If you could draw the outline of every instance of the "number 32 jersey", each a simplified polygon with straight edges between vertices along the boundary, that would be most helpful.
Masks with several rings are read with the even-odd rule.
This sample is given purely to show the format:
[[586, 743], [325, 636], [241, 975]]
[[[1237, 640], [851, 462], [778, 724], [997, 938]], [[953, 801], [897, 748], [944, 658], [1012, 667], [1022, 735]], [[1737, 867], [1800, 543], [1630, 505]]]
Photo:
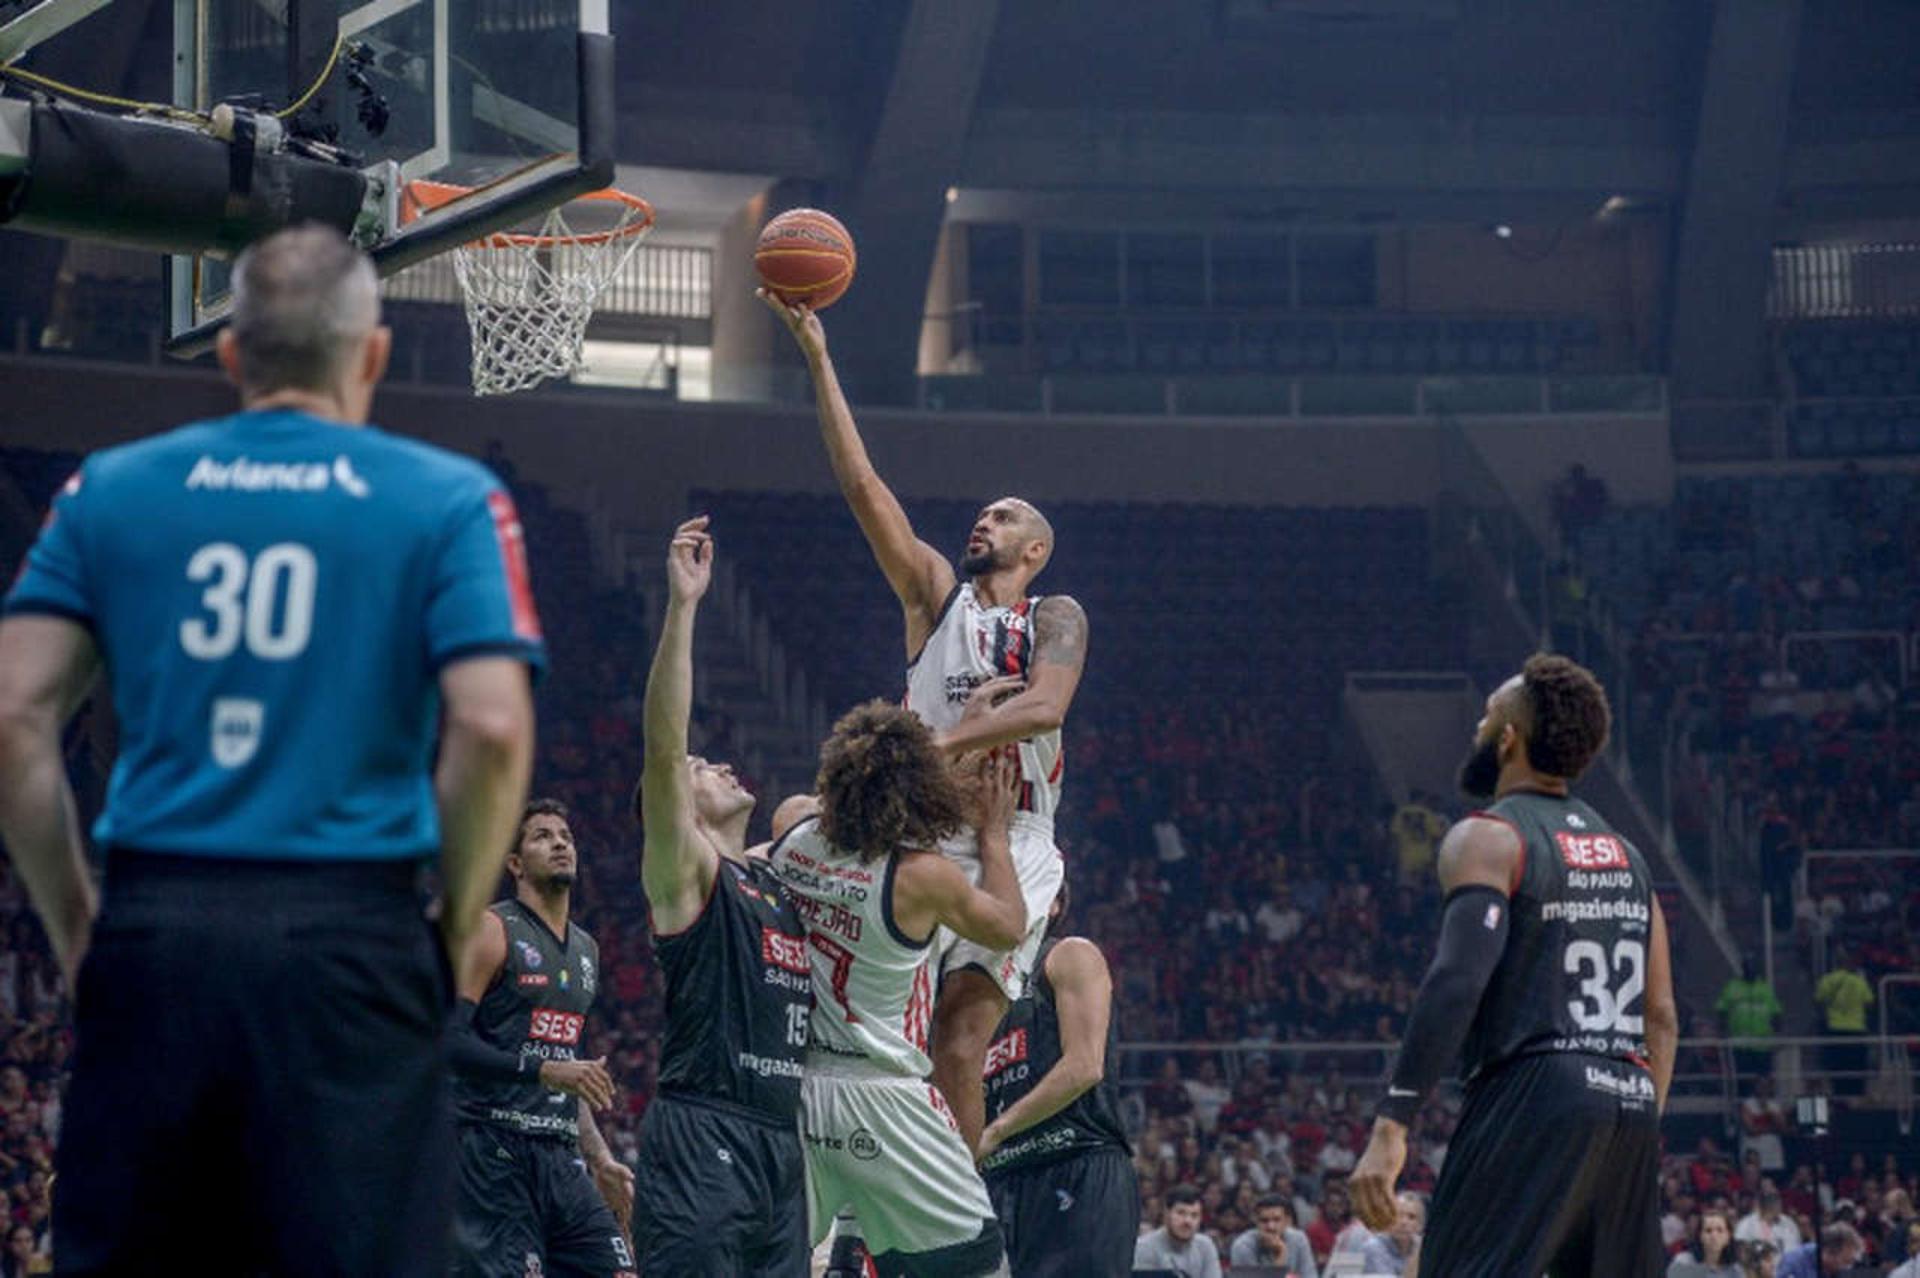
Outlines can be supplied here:
[[1523, 842], [1523, 862], [1507, 907], [1511, 912], [1505, 952], [1484, 993], [1468, 1035], [1462, 1060], [1468, 1078], [1515, 1057], [1552, 1052], [1582, 1053], [1643, 1063], [1649, 1058], [1644, 1031], [1644, 994], [1652, 908], [1651, 878], [1642, 855], [1583, 801], [1527, 791], [1510, 795], [1479, 815], [1511, 824]]
[[91, 456], [62, 491], [6, 602], [7, 612], [61, 616], [89, 630], [104, 661], [120, 726], [120, 751], [96, 837], [101, 844], [172, 853], [258, 858], [419, 859], [436, 854], [440, 837], [429, 773], [439, 715], [438, 673], [450, 661], [487, 654], [511, 656], [538, 668], [544, 660], [518, 516], [499, 480], [474, 461], [370, 427], [351, 428], [298, 412], [271, 409], [199, 423]]

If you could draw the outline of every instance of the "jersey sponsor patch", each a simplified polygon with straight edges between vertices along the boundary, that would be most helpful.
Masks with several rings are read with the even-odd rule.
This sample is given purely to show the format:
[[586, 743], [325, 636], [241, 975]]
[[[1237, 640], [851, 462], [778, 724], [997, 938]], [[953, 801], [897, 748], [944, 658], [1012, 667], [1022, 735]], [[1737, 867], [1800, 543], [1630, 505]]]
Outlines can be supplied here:
[[531, 1017], [528, 1032], [529, 1039], [570, 1046], [578, 1044], [584, 1027], [585, 1018], [583, 1014], [542, 1007], [535, 1009]]
[[1568, 868], [1580, 870], [1621, 869], [1630, 868], [1625, 844], [1616, 836], [1609, 834], [1582, 835], [1556, 831], [1553, 838]]
[[549, 977], [543, 973], [522, 973], [517, 978], [517, 985], [522, 988], [539, 987], [546, 987], [549, 983]]
[[807, 974], [811, 970], [804, 938], [784, 934], [770, 927], [763, 926], [761, 955], [764, 962], [794, 973]]
[[984, 1075], [990, 1077], [1015, 1064], [1025, 1061], [1028, 1057], [1028, 1033], [1023, 1027], [1015, 1030], [991, 1045], [985, 1058]]

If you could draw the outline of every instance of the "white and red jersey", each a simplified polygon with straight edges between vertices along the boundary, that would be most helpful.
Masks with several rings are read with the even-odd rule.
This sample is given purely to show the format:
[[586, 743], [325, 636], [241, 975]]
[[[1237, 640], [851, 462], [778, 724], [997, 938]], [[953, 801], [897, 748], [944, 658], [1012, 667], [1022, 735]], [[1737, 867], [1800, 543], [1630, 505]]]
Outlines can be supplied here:
[[890, 1073], [921, 1079], [932, 1070], [926, 1048], [934, 995], [929, 943], [916, 943], [899, 932], [891, 910], [896, 854], [863, 862], [857, 854], [836, 848], [825, 839], [816, 817], [797, 824], [771, 851], [768, 857], [807, 927], [810, 966], [815, 995], [809, 1048], [842, 1057], [862, 1059]]
[[[1034, 651], [1034, 617], [1043, 596], [1025, 598], [1008, 607], [983, 607], [970, 581], [957, 586], [948, 599], [920, 653], [908, 668], [905, 705], [937, 732], [957, 724], [974, 687], [991, 679], [1004, 676], [1030, 677]], [[1018, 742], [1022, 787], [1013, 826], [1041, 831], [1050, 843], [1062, 788], [1064, 757], [1061, 731], [1055, 729]], [[974, 843], [970, 831], [965, 842]]]

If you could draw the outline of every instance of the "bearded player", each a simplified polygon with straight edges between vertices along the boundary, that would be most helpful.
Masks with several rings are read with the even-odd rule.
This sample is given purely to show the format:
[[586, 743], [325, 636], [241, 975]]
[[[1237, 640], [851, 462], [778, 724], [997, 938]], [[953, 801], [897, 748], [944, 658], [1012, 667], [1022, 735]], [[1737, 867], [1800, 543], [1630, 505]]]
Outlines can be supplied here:
[[[1063, 871], [1053, 832], [1064, 765], [1061, 729], [1082, 673], [1089, 626], [1083, 608], [1069, 596], [1030, 596], [1027, 589], [1049, 560], [1055, 544], [1052, 528], [1034, 505], [1015, 497], [1001, 498], [979, 512], [956, 571], [946, 557], [917, 537], [901, 505], [873, 468], [835, 373], [819, 319], [807, 307], [786, 305], [763, 291], [762, 296], [793, 332], [813, 374], [822, 435], [838, 482], [903, 610], [908, 668], [906, 704], [934, 730], [938, 746], [954, 755], [1005, 745], [1018, 747], [1020, 787], [1011, 848], [1031, 927], [1018, 943], [1004, 951], [949, 936], [939, 958], [939, 988], [932, 1035], [934, 1076], [971, 1148], [978, 1150], [985, 1121], [983, 1064], [994, 1030], [1031, 977]], [[967, 829], [941, 848], [979, 882], [978, 837]]]
[[633, 1274], [633, 1259], [618, 1219], [631, 1209], [633, 1173], [613, 1158], [590, 1113], [611, 1106], [615, 1092], [603, 1059], [578, 1059], [599, 981], [597, 944], [570, 919], [571, 890], [577, 874], [577, 854], [564, 805], [548, 798], [528, 803], [507, 868], [515, 883], [515, 897], [487, 910], [463, 975], [448, 1048], [460, 1133], [459, 1190], [454, 1233], [454, 1274], [476, 1278], [514, 1278], [536, 1270], [594, 1278]]
[[1641, 853], [1568, 789], [1605, 745], [1610, 717], [1605, 692], [1588, 671], [1563, 657], [1541, 654], [1489, 698], [1460, 781], [1468, 795], [1495, 800], [1448, 831], [1437, 860], [1445, 901], [1439, 950], [1414, 1002], [1403, 1045], [1365, 1153], [1348, 1182], [1354, 1204], [1365, 1223], [1380, 1231], [1395, 1223], [1394, 1185], [1405, 1162], [1407, 1128], [1440, 1072], [1463, 1059], [1467, 1099], [1433, 1201], [1419, 1269], [1428, 1278], [1503, 1278], [1547, 1272], [1554, 1278], [1639, 1278], [1664, 1272], [1658, 1201], [1659, 1119], [1672, 1075], [1678, 1030], [1665, 922]]

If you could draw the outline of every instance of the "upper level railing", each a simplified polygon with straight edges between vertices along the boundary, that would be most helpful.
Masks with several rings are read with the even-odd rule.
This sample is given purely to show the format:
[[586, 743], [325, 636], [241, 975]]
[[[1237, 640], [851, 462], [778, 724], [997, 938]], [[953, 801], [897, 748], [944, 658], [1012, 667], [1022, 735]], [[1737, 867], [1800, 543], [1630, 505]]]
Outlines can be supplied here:
[[1779, 320], [1801, 319], [1920, 316], [1920, 244], [1873, 243], [1778, 247], [1772, 251], [1772, 275], [1767, 304], [1768, 318]]

